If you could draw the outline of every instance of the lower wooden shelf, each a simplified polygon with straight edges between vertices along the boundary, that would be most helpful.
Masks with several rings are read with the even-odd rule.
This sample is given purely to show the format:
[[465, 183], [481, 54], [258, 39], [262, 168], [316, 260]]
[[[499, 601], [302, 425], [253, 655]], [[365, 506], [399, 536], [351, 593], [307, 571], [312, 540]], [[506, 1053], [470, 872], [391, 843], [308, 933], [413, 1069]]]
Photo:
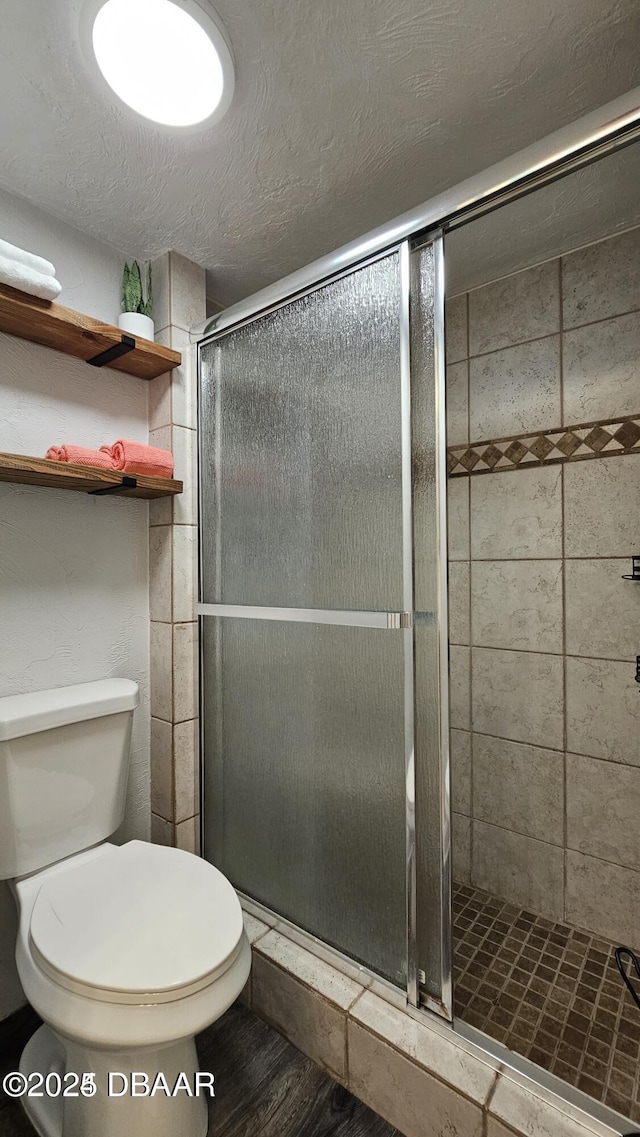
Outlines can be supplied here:
[[55, 461], [23, 455], [0, 452], [0, 481], [41, 486], [48, 488], [74, 490], [99, 495], [135, 497], [148, 499], [179, 494], [184, 489], [181, 481], [139, 474]]

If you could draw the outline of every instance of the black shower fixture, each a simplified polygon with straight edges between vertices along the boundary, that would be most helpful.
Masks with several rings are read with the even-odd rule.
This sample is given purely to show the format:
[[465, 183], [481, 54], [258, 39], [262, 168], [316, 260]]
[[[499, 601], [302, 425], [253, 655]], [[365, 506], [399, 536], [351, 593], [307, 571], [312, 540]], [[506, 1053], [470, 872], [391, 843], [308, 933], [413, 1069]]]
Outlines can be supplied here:
[[640, 582], [640, 556], [632, 555], [632, 571], [630, 575], [623, 575], [622, 579], [636, 581]]

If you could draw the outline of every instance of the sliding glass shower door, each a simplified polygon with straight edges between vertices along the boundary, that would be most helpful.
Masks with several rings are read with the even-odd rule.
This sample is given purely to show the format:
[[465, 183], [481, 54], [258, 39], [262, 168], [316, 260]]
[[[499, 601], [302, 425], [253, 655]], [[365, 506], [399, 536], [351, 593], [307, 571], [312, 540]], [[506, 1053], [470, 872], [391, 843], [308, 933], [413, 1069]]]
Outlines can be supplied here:
[[201, 632], [205, 854], [242, 893], [416, 995], [414, 812], [414, 696], [412, 475], [409, 302], [410, 252], [406, 244], [307, 294], [207, 341], [200, 348]]

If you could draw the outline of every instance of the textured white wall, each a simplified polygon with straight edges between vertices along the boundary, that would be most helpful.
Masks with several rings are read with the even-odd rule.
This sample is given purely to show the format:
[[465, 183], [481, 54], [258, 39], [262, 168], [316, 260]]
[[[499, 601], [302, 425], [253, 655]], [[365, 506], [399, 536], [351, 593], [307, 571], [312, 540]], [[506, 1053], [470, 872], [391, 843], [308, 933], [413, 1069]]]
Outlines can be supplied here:
[[[135, 714], [127, 814], [121, 837], [149, 836], [149, 689], [148, 505], [144, 501], [90, 497], [84, 494], [1, 484], [0, 499], [0, 695], [114, 676], [130, 677], [141, 685], [141, 706]], [[123, 437], [147, 441], [147, 383], [112, 371], [91, 368], [83, 362], [9, 336], [0, 336], [0, 449], [43, 456], [50, 444], [68, 442], [94, 446]], [[117, 316], [122, 255], [16, 198], [0, 192], [0, 237], [52, 259], [63, 287], [61, 303], [112, 322]], [[14, 905], [6, 885], [0, 885], [0, 1019], [24, 1003], [13, 962], [16, 934]]]

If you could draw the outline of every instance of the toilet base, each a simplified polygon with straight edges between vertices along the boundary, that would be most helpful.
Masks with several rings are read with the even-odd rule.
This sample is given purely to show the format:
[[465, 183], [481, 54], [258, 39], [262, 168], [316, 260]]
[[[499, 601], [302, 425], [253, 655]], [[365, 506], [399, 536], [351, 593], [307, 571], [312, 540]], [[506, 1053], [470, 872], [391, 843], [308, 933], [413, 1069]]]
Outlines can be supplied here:
[[[171, 1092], [180, 1073], [186, 1075], [186, 1081], [193, 1093], [198, 1063], [194, 1039], [190, 1038], [157, 1048], [142, 1048], [129, 1051], [98, 1050], [60, 1037], [45, 1024], [34, 1034], [22, 1053], [19, 1070], [26, 1076], [39, 1071], [45, 1078], [48, 1073], [63, 1075], [70, 1071], [95, 1073], [96, 1095], [72, 1097], [50, 1096], [21, 1098], [26, 1114], [40, 1137], [121, 1137], [135, 1133], [137, 1137], [206, 1137], [208, 1126], [208, 1093], [206, 1089], [196, 1097], [179, 1088], [175, 1096], [168, 1096], [160, 1087], [152, 1096], [131, 1094], [131, 1072], [139, 1074], [137, 1085], [143, 1087], [145, 1074], [150, 1088], [161, 1071]], [[111, 1086], [118, 1096], [109, 1096], [109, 1073], [114, 1074]], [[127, 1093], [121, 1093], [125, 1084], [123, 1075], [127, 1078]]]

